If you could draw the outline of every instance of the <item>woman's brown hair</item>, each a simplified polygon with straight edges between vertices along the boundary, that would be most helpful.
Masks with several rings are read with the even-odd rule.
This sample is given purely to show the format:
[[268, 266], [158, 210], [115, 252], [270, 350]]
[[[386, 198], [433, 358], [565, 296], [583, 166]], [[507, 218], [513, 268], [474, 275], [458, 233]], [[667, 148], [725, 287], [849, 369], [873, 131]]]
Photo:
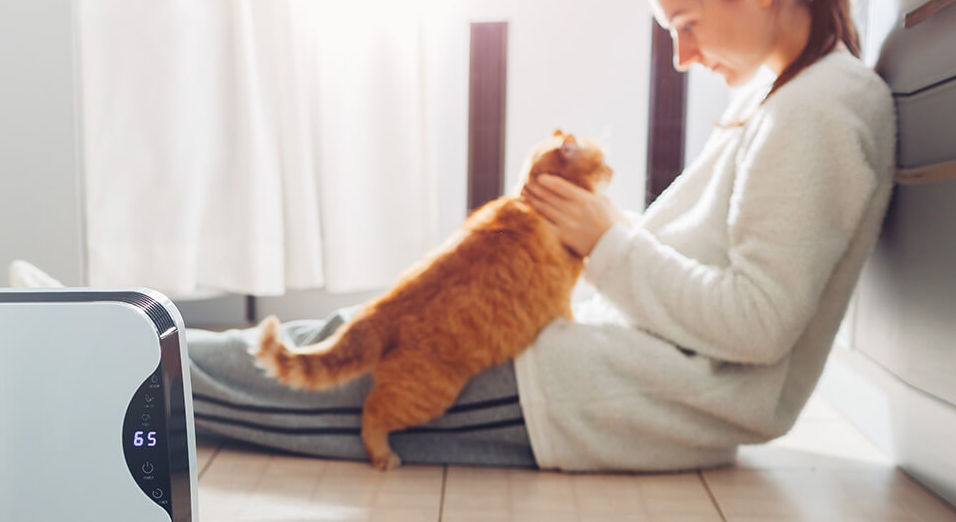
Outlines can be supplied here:
[[804, 69], [820, 58], [828, 54], [840, 42], [844, 43], [849, 51], [856, 57], [860, 57], [860, 48], [858, 32], [852, 19], [849, 6], [849, 0], [802, 0], [807, 4], [811, 17], [811, 28], [807, 44], [801, 53], [792, 63], [785, 68], [777, 78], [766, 97], [770, 96]]
[[[849, 0], [798, 0], [807, 4], [811, 17], [811, 26], [807, 44], [797, 58], [786, 67], [775, 80], [771, 88], [761, 102], [761, 105], [775, 92], [809, 66], [832, 51], [841, 41], [853, 55], [860, 58], [859, 36], [850, 13]], [[747, 124], [750, 116], [730, 122], [717, 122], [715, 126], [725, 129], [740, 128]]]

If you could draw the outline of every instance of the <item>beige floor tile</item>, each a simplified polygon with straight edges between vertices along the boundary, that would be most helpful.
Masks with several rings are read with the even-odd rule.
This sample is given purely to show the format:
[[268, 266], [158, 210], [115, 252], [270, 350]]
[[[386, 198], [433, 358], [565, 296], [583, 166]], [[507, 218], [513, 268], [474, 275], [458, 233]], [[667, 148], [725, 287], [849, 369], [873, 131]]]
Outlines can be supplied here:
[[621, 520], [648, 520], [684, 516], [708, 520], [719, 520], [719, 516], [697, 472], [673, 474], [652, 474], [638, 475], [616, 474], [594, 475], [575, 475], [573, 479], [576, 500], [579, 512], [586, 521], [598, 517], [617, 516]]
[[641, 490], [641, 483], [647, 477], [642, 477], [622, 475], [574, 475], [571, 480], [577, 507], [579, 514], [591, 517], [605, 517], [609, 515], [623, 516], [626, 514], [643, 513], [647, 512], [647, 506]]
[[557, 510], [533, 509], [517, 509], [510, 514], [509, 520], [513, 522], [581, 522], [585, 519], [580, 518], [577, 513]]
[[384, 473], [363, 462], [328, 461], [328, 465], [324, 474], [320, 479], [312, 497], [313, 501], [343, 506], [420, 510], [438, 510], [441, 502], [441, 489], [443, 470], [441, 466], [404, 466]]
[[798, 422], [788, 434], [766, 444], [742, 446], [738, 452], [737, 467], [748, 469], [883, 469], [892, 466], [892, 461], [845, 420], [809, 420]]
[[588, 519], [579, 517], [575, 512], [564, 512], [549, 510], [531, 510], [503, 511], [497, 510], [451, 510], [445, 509], [442, 515], [441, 522], [564, 522], [580, 522]]
[[308, 459], [285, 455], [272, 455], [263, 474], [253, 490], [249, 491], [249, 500], [240, 515], [240, 520], [261, 521], [276, 521], [314, 519], [326, 514], [326, 506], [311, 503], [311, 496], [326, 466], [326, 462], [320, 460]]
[[445, 488], [444, 503], [445, 513], [454, 512], [460, 517], [460, 512], [479, 512], [479, 517], [487, 515], [488, 511], [508, 513], [510, 506], [510, 492], [508, 480], [509, 469], [477, 467], [473, 468], [448, 466]]
[[221, 446], [221, 441], [208, 439], [199, 439], [196, 444], [197, 446], [197, 473], [201, 476]]
[[491, 505], [488, 509], [473, 509], [469, 510], [455, 509], [443, 509], [441, 518], [442, 522], [509, 522], [511, 518], [510, 513], [506, 510], [494, 509]]
[[251, 521], [266, 522], [316, 521], [320, 520], [351, 521], [391, 520], [396, 522], [428, 520], [437, 521], [441, 501], [442, 467], [425, 467], [407, 466], [387, 472], [376, 471], [366, 463], [332, 461], [263, 452], [252, 448], [235, 448], [226, 446], [219, 452], [200, 481], [200, 508], [203, 522]]
[[686, 516], [701, 519], [710, 519], [719, 520], [719, 515], [704, 485], [699, 473], [686, 473], [680, 474], [649, 476], [641, 484], [641, 492], [647, 513], [657, 517], [682, 517]]
[[238, 520], [241, 514], [247, 509], [247, 505], [251, 499], [250, 493], [254, 491], [266, 471], [270, 457], [268, 454], [239, 451], [229, 448], [222, 448], [199, 481], [199, 512], [201, 519], [205, 522], [230, 521]]
[[668, 520], [720, 521], [720, 517], [712, 503], [697, 473], [651, 475], [623, 474], [576, 474], [481, 468], [449, 467], [445, 487], [443, 521], [511, 520], [520, 522], [539, 520], [558, 522], [568, 520], [593, 521], [613, 520], [618, 522]]
[[371, 507], [374, 503], [383, 478], [382, 473], [363, 462], [328, 461], [325, 474], [321, 477], [312, 497], [315, 501], [344, 506], [359, 507]]
[[383, 475], [374, 505], [378, 508], [397, 508], [417, 510], [433, 510], [437, 515], [441, 502], [441, 494], [444, 471], [442, 466], [404, 466], [387, 472], [378, 472]]
[[708, 522], [721, 521], [720, 515], [715, 512], [713, 514], [705, 515], [681, 514], [664, 514], [642, 513], [625, 513], [610, 515], [584, 515], [579, 519], [583, 522]]
[[572, 513], [576, 511], [576, 504], [572, 484], [572, 477], [568, 474], [530, 470], [511, 470], [508, 477], [510, 507], [513, 513], [524, 512], [528, 515], [532, 512], [555, 514]]
[[893, 520], [913, 522], [953, 522], [956, 517], [940, 500], [925, 491], [900, 471], [890, 468], [807, 470], [803, 469], [753, 470], [736, 468], [705, 472], [703, 474], [717, 502], [728, 521], [770, 520], [791, 521], [804, 521]]
[[783, 515], [778, 514], [774, 515], [767, 514], [755, 515], [739, 515], [735, 514], [725, 515], [725, 520], [729, 522], [844, 522], [842, 515], [824, 514], [810, 512], [810, 513]]
[[439, 519], [439, 507], [425, 509], [419, 508], [376, 508], [372, 510], [369, 519], [370, 522], [437, 522]]

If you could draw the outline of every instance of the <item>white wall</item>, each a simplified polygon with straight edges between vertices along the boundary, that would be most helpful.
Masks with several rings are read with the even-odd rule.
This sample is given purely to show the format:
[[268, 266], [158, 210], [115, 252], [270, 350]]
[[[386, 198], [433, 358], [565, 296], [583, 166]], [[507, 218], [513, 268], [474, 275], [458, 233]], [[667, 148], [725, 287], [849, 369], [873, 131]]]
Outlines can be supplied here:
[[727, 87], [722, 76], [702, 67], [694, 66], [689, 72], [687, 91], [687, 103], [685, 115], [685, 152], [684, 161], [685, 167], [693, 162], [702, 150], [706, 141], [718, 122], [732, 95], [732, 90]]
[[[644, 198], [652, 14], [643, 0], [605, 0], [590, 4], [572, 0], [523, 0], [519, 2], [500, 0], [436, 1], [427, 2], [427, 16], [423, 30], [425, 93], [431, 111], [426, 116], [428, 167], [438, 178], [439, 237], [446, 238], [461, 224], [467, 214], [468, 109], [470, 22], [499, 21], [509, 22], [508, 43], [505, 165], [506, 191], [519, 182], [520, 169], [528, 151], [557, 128], [596, 140], [605, 147], [610, 166], [615, 169], [615, 177], [609, 189], [610, 196], [621, 208], [641, 210]], [[258, 298], [259, 317], [273, 312], [283, 318], [322, 317], [337, 306], [360, 302], [378, 293], [374, 292], [332, 297], [319, 291], [304, 291], [277, 298]]]
[[36, 262], [70, 285], [78, 285], [84, 282], [80, 192], [75, 141], [73, 29], [71, 3], [60, 0], [0, 0], [0, 286], [6, 285], [6, 268], [12, 259], [23, 258]]
[[520, 168], [528, 151], [557, 128], [596, 140], [606, 148], [609, 163], [616, 173], [609, 192], [613, 200], [627, 209], [640, 209], [643, 203], [646, 156], [651, 14], [646, 2], [630, 0], [606, 0], [589, 4], [571, 0], [524, 0], [518, 3], [505, 0], [473, 0], [453, 2], [435, 2], [426, 26], [426, 61], [428, 97], [437, 98], [437, 110], [427, 119], [436, 149], [431, 151], [432, 167], [438, 173], [442, 200], [440, 210], [442, 236], [449, 234], [466, 215], [469, 23], [479, 21], [505, 21], [509, 23], [505, 166], [507, 190], [519, 182]]

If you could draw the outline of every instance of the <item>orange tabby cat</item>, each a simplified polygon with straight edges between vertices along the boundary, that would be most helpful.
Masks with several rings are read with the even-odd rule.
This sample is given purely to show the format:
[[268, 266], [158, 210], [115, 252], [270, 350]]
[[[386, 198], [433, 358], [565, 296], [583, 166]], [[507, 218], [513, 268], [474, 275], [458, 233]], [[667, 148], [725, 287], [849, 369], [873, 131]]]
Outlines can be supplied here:
[[[555, 230], [523, 200], [505, 196], [478, 208], [438, 251], [403, 275], [394, 289], [364, 306], [358, 314], [319, 344], [298, 348], [286, 347], [278, 332], [279, 321], [271, 316], [262, 323], [262, 338], [256, 357], [258, 365], [283, 382], [295, 388], [325, 389], [371, 371], [375, 383], [365, 402], [362, 417], [362, 436], [372, 464], [385, 470], [401, 464], [388, 443], [388, 433], [428, 421], [441, 415], [451, 406], [468, 380], [478, 373], [513, 358], [532, 343], [542, 328], [558, 317], [571, 318], [570, 295], [583, 266], [582, 259], [562, 245]], [[604, 162], [602, 152], [590, 142], [557, 132], [533, 151], [525, 168], [528, 180], [544, 173], [556, 174], [588, 190], [609, 179], [612, 171]]]

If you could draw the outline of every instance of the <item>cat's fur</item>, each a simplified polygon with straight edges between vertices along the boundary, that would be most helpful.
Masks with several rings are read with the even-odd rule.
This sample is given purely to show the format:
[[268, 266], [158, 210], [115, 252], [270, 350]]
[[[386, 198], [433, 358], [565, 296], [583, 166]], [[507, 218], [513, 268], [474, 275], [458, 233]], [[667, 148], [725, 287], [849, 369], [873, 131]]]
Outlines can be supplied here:
[[[582, 259], [562, 245], [554, 228], [521, 199], [507, 196], [496, 199], [475, 211], [441, 248], [405, 274], [391, 291], [365, 305], [357, 315], [320, 343], [299, 348], [286, 347], [279, 334], [279, 321], [273, 316], [262, 322], [262, 338], [256, 357], [258, 365], [283, 382], [295, 388], [325, 389], [371, 371], [375, 384], [365, 402], [362, 417], [362, 437], [373, 465], [385, 470], [401, 463], [388, 444], [387, 434], [437, 418], [451, 406], [468, 380], [478, 373], [513, 358], [532, 343], [542, 328], [558, 317], [571, 318], [570, 295], [583, 267]], [[590, 143], [556, 131], [552, 137], [533, 151], [525, 168], [526, 180], [544, 173], [555, 174], [591, 191], [612, 176], [600, 150]]]

